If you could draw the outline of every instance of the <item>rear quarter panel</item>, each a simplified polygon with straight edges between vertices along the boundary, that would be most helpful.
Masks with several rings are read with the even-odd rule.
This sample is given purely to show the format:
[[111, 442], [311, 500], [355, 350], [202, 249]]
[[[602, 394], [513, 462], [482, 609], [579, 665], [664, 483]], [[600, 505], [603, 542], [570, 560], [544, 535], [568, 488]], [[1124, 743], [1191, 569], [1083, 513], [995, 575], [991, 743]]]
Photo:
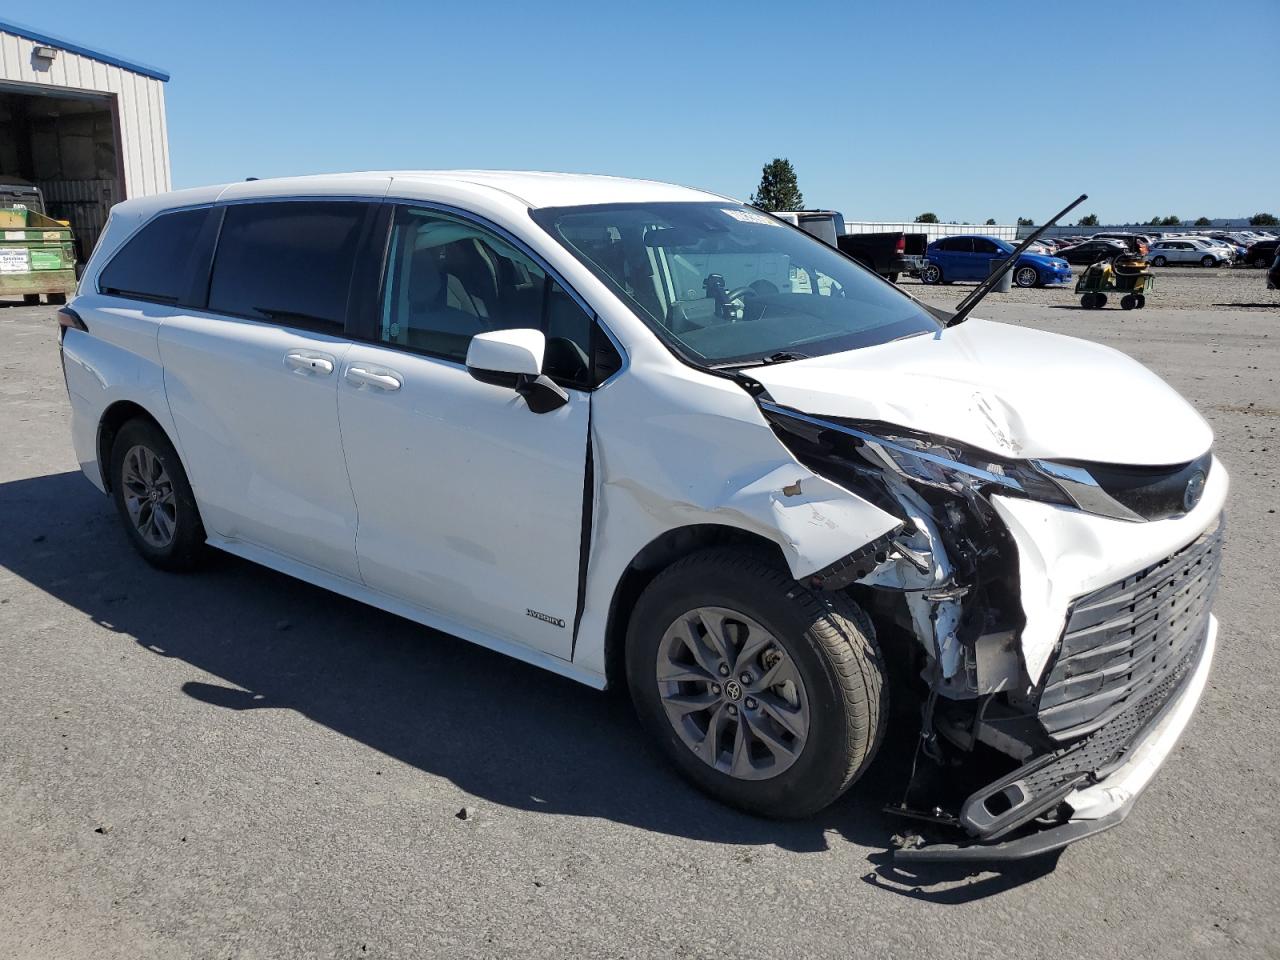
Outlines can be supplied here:
[[90, 331], [68, 330], [62, 344], [64, 370], [72, 413], [72, 434], [77, 460], [88, 479], [105, 492], [103, 475], [108, 465], [98, 463], [98, 427], [106, 410], [118, 401], [129, 401], [142, 407], [163, 427], [176, 446], [176, 437], [165, 396], [163, 374], [157, 349], [157, 331], [168, 308], [122, 301], [94, 293], [80, 296], [71, 303]]

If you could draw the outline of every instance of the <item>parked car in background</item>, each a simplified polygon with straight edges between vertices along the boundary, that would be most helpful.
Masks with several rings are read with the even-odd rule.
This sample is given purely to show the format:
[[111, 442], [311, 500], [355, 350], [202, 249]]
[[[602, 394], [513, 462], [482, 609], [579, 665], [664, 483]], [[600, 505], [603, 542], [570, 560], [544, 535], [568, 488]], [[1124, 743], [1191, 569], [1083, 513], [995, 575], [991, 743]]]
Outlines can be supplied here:
[[1280, 289], [1280, 253], [1278, 253], [1267, 273], [1267, 288], [1271, 290]]
[[[970, 318], [950, 324], [823, 242], [726, 197], [650, 181], [543, 173], [426, 170], [251, 181], [132, 199], [115, 206], [72, 303], [59, 311], [59, 343], [76, 458], [89, 481], [114, 500], [124, 534], [144, 560], [166, 571], [194, 568], [210, 546], [593, 686], [628, 688], [641, 726], [681, 774], [721, 801], [762, 816], [807, 817], [837, 800], [872, 763], [890, 723], [923, 740], [919, 777], [893, 788], [961, 844], [902, 848], [894, 857], [1016, 859], [1047, 853], [1121, 822], [1177, 744], [1207, 685], [1219, 630], [1213, 613], [1229, 481], [1206, 420], [1152, 371], [1112, 348], [1023, 326]], [[503, 715], [502, 684], [476, 683], [468, 725]], [[422, 749], [437, 749], [440, 731], [422, 729]], [[167, 628], [183, 630], [183, 610], [171, 608]], [[548, 738], [548, 757], [574, 747]]]
[[1232, 263], [1236, 260], [1239, 255], [1239, 248], [1232, 244], [1228, 243], [1212, 238], [1204, 236], [1191, 236], [1189, 239], [1201, 246], [1208, 249], [1220, 251], [1229, 258], [1227, 262]]
[[1225, 234], [1213, 234], [1206, 237], [1221, 243], [1233, 249], [1238, 259], [1244, 259], [1247, 253], [1248, 243], [1236, 236]]
[[[993, 262], [1006, 259], [1015, 252], [1015, 246], [1004, 240], [988, 236], [953, 236], [941, 238], [931, 243], [927, 249], [928, 262], [921, 274], [921, 280], [927, 284], [949, 283], [960, 280], [982, 280], [989, 276]], [[1023, 252], [1013, 269], [1012, 282], [1021, 287], [1032, 287], [1069, 282], [1072, 276], [1069, 264], [1060, 258]]]
[[1125, 244], [1112, 240], [1088, 240], [1058, 251], [1057, 256], [1074, 265], [1090, 265], [1099, 261], [1131, 252]]
[[1226, 247], [1210, 246], [1191, 237], [1183, 237], [1157, 241], [1151, 245], [1148, 258], [1152, 266], [1163, 267], [1172, 264], [1198, 264], [1205, 267], [1214, 267], [1231, 263], [1235, 254]]
[[1267, 266], [1275, 257], [1280, 246], [1280, 240], [1274, 239], [1263, 239], [1255, 242], [1248, 247], [1245, 257], [1245, 261], [1249, 266], [1261, 268]]
[[1112, 233], [1096, 233], [1089, 239], [1098, 240], [1111, 240], [1124, 244], [1130, 252], [1145, 256], [1152, 238], [1146, 235], [1118, 232]]

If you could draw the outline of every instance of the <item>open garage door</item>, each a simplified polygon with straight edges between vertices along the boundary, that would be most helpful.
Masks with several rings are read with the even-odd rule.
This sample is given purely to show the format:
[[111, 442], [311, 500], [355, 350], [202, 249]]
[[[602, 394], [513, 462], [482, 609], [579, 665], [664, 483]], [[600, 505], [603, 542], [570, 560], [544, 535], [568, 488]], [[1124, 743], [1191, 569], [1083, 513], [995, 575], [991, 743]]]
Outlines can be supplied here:
[[69, 221], [74, 232], [77, 258], [81, 264], [86, 261], [103, 228], [111, 206], [125, 198], [117, 104], [114, 95], [72, 92], [64, 89], [50, 90], [32, 84], [0, 83], [0, 190], [5, 183], [27, 183], [39, 187], [48, 216]]

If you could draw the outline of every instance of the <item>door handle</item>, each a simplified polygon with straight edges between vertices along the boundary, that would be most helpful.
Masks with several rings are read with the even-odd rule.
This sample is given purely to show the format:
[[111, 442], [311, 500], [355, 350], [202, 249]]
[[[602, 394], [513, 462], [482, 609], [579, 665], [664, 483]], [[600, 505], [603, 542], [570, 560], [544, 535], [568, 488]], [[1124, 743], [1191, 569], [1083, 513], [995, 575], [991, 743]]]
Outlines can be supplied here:
[[285, 362], [288, 367], [301, 373], [323, 376], [332, 375], [334, 368], [333, 358], [318, 354], [311, 354], [301, 351], [290, 351], [285, 356]]
[[358, 387], [369, 387], [389, 392], [399, 390], [402, 385], [402, 381], [399, 375], [391, 371], [377, 371], [354, 365], [346, 369], [345, 378], [348, 382]]

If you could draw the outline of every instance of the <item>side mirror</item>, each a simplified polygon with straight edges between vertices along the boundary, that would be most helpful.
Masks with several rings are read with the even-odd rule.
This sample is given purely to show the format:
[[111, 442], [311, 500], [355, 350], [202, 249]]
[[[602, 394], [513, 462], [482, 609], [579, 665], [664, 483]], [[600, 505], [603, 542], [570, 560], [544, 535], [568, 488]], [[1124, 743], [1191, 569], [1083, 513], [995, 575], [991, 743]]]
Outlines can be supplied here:
[[507, 329], [476, 334], [470, 342], [466, 358], [466, 366], [471, 376], [480, 382], [510, 388], [524, 398], [530, 410], [535, 413], [548, 413], [568, 403], [568, 393], [541, 372], [546, 345], [545, 335], [536, 329]]

